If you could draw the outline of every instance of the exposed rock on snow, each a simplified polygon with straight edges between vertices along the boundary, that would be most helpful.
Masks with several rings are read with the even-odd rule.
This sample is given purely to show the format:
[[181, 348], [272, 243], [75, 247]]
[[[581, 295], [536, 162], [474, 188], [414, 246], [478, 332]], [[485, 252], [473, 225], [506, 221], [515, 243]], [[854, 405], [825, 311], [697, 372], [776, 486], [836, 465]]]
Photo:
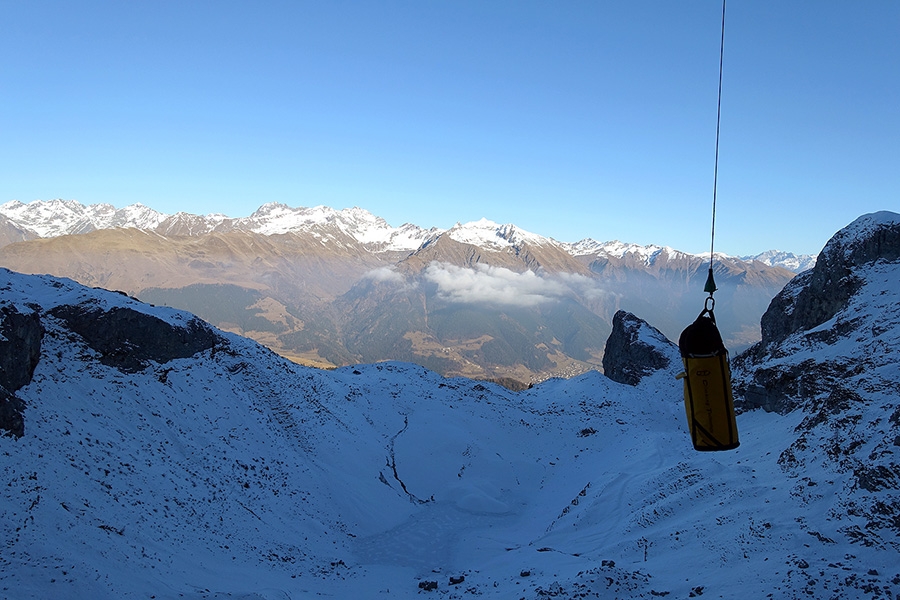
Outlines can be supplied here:
[[616, 382], [634, 386], [638, 384], [642, 378], [654, 372], [677, 364], [678, 356], [677, 346], [670, 341], [659, 331], [645, 321], [626, 311], [618, 310], [613, 317], [612, 331], [607, 341], [603, 357], [603, 367], [605, 375]]
[[781, 293], [776, 296], [761, 319], [762, 347], [782, 341], [795, 332], [814, 328], [830, 319], [846, 306], [849, 300], [859, 289], [863, 282], [854, 270], [859, 267], [879, 261], [896, 262], [900, 256], [900, 215], [885, 211], [862, 216], [833, 236], [818, 256], [815, 267], [789, 282]]
[[10, 391], [15, 391], [30, 382], [35, 368], [40, 357], [41, 342], [43, 331], [39, 316], [36, 311], [20, 312], [14, 305], [3, 303], [0, 307], [0, 385]]
[[[858, 351], [851, 358], [849, 349], [837, 343], [843, 340], [857, 339], [862, 346], [851, 348], [855, 351], [874, 346], [866, 339], [870, 334], [879, 339], [884, 331], [894, 325], [889, 316], [893, 311], [890, 302], [884, 302], [885, 295], [898, 293], [887, 280], [885, 289], [870, 289], [883, 285], [871, 280], [880, 280], [900, 263], [900, 215], [885, 211], [861, 217], [834, 235], [820, 254], [815, 267], [789, 282], [773, 300], [761, 320], [762, 340], [734, 360], [739, 368], [743, 364], [746, 375], [738, 382], [743, 396], [743, 407], [786, 413], [798, 407], [803, 401], [831, 390], [837, 382], [860, 373], [865, 367], [859, 363]], [[883, 352], [862, 352], [863, 358], [870, 363], [892, 362]], [[807, 349], [804, 360], [772, 361], [789, 355], [800, 356], [799, 347]], [[816, 345], [829, 350], [812, 358], [808, 350]], [[872, 295], [885, 312], [876, 311], [869, 300]], [[823, 361], [822, 356], [834, 357]]]
[[0, 434], [5, 432], [15, 437], [21, 437], [24, 433], [24, 423], [23, 412], [25, 407], [23, 401], [13, 394], [4, 389], [0, 389]]
[[177, 358], [187, 358], [201, 351], [211, 349], [220, 339], [207, 324], [196, 318], [177, 326], [171, 324], [157, 317], [143, 313], [128, 307], [114, 307], [107, 310], [89, 303], [84, 303], [75, 306], [65, 305], [55, 307], [50, 311], [51, 315], [65, 322], [70, 329], [84, 338], [89, 347], [99, 353], [99, 359], [103, 364], [116, 367], [124, 371], [140, 370], [148, 365], [148, 360], [163, 364]]
[[39, 361], [43, 329], [38, 314], [33, 311], [19, 312], [15, 305], [4, 303], [0, 306], [0, 429], [20, 438], [24, 432], [24, 420], [22, 414], [25, 404], [14, 394], [17, 390], [30, 382], [35, 368]]
[[[789, 475], [798, 479], [798, 497], [824, 502], [837, 533], [856, 544], [900, 550], [900, 411], [897, 407], [900, 396], [900, 215], [884, 212], [862, 216], [833, 237], [819, 257], [816, 267], [788, 284], [763, 317], [763, 341], [736, 358], [734, 384], [738, 406], [745, 410], [759, 408], [784, 414], [793, 412], [803, 418], [794, 431], [797, 437], [779, 456], [779, 464]], [[827, 497], [813, 488], [823, 483], [810, 477], [809, 473], [828, 473]]]

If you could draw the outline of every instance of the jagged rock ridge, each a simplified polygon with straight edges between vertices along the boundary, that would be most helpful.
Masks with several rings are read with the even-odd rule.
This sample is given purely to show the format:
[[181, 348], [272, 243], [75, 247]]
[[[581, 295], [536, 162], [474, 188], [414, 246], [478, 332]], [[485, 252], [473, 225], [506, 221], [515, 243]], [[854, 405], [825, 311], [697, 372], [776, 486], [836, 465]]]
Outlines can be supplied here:
[[785, 340], [788, 336], [798, 331], [811, 329], [827, 321], [844, 308], [863, 282], [854, 272], [857, 268], [880, 261], [896, 262], [900, 256], [900, 220], [895, 213], [883, 211], [861, 217], [833, 236], [818, 257], [814, 268], [792, 281], [775, 298], [761, 320], [762, 345], [767, 346]]
[[660, 332], [645, 321], [625, 311], [620, 310], [614, 315], [612, 330], [605, 347], [603, 362], [604, 374], [615, 382], [636, 386], [642, 378], [656, 371], [677, 367], [678, 353], [677, 347]]
[[[779, 455], [779, 465], [798, 481], [799, 495], [820, 506], [834, 523], [836, 532], [857, 544], [900, 550], [900, 408], [900, 378], [896, 364], [900, 351], [900, 214], [882, 212], [863, 216], [836, 234], [823, 250], [813, 270], [791, 282], [774, 300], [763, 318], [764, 340], [736, 358], [734, 383], [739, 408], [746, 410], [761, 408], [801, 419], [793, 431], [798, 438]], [[825, 483], [807, 474], [821, 469], [835, 474]]]
[[[744, 395], [749, 406], [787, 412], [797, 407], [797, 399], [812, 397], [830, 386], [833, 381], [861, 369], [857, 362], [860, 357], [868, 363], [879, 365], [886, 360], [890, 362], [883, 352], [866, 352], [864, 347], [838, 352], [838, 359], [819, 363], [814, 370], [796, 361], [772, 369], [761, 365], [789, 354], [796, 356], [798, 348], [821, 345], [836, 350], [839, 341], [856, 337], [862, 342], [867, 334], [875, 334], [877, 340], [885, 330], [889, 330], [894, 309], [884, 298], [892, 294], [889, 274], [900, 262], [900, 215], [884, 211], [861, 217], [834, 235], [819, 256], [816, 267], [791, 281], [773, 300], [761, 320], [762, 340], [739, 357], [739, 363], [756, 366], [756, 375], [744, 382]], [[887, 287], [879, 291], [870, 290], [880, 285]], [[864, 351], [860, 356], [849, 357], [857, 351]], [[860, 293], [865, 286], [871, 289], [865, 294]]]

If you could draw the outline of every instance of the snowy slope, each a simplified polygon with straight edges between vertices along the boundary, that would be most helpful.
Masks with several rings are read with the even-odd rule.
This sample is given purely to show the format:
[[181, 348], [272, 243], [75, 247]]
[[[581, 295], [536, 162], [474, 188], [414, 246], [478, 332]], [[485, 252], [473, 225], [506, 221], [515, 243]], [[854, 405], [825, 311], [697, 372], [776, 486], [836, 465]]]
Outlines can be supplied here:
[[194, 322], [188, 314], [142, 305], [126, 297], [46, 277], [25, 276], [0, 271], [0, 298], [23, 312], [37, 311], [46, 331], [33, 381], [17, 392], [28, 404], [23, 438], [0, 437], [0, 455], [9, 482], [0, 489], [0, 596], [14, 598], [410, 598], [433, 593], [442, 598], [508, 598], [795, 597], [893, 597], [900, 589], [895, 547], [852, 543], [833, 523], [834, 507], [808, 500], [811, 494], [824, 495], [837, 476], [828, 464], [810, 464], [802, 478], [779, 465], [779, 455], [798, 440], [794, 429], [806, 415], [751, 412], [740, 415], [741, 448], [724, 454], [697, 454], [690, 449], [675, 372], [657, 372], [633, 387], [617, 384], [595, 372], [571, 380], [551, 380], [519, 394], [488, 384], [441, 378], [418, 367], [392, 362], [323, 372], [294, 365], [242, 338], [220, 333], [214, 346], [188, 358], [149, 362], [140, 370], [123, 370], [100, 362], [105, 358], [55, 316], [63, 306], [110, 311], [127, 308], [183, 328]]
[[521, 229], [512, 224], [501, 225], [487, 219], [483, 218], [481, 220], [462, 224], [458, 223], [447, 231], [447, 235], [452, 239], [461, 243], [496, 249], [502, 249], [515, 247], [525, 243], [536, 245], [558, 245], [552, 240]]
[[758, 405], [778, 412], [804, 415], [793, 432], [797, 439], [779, 455], [779, 464], [796, 482], [796, 498], [819, 511], [826, 518], [819, 535], [830, 540], [850, 539], [857, 545], [880, 548], [893, 553], [900, 551], [900, 371], [897, 358], [900, 344], [900, 214], [883, 212], [864, 215], [837, 233], [827, 244], [813, 270], [791, 282], [775, 299], [763, 319], [764, 340], [736, 359], [735, 383], [748, 409]]

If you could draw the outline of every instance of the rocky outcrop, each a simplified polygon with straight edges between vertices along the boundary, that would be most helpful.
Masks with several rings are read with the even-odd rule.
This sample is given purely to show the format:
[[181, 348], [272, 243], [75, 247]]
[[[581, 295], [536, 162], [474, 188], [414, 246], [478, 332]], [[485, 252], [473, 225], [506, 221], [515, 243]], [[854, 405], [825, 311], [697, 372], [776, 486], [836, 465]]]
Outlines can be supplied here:
[[20, 438], [24, 433], [24, 402], [15, 395], [16, 391], [29, 383], [40, 358], [40, 352], [43, 330], [38, 313], [34, 311], [22, 313], [13, 304], [4, 304], [0, 309], [0, 431]]
[[114, 307], [108, 310], [89, 304], [82, 304], [77, 306], [62, 305], [49, 310], [51, 315], [63, 321], [67, 327], [82, 337], [90, 348], [99, 353], [101, 362], [127, 372], [141, 370], [152, 361], [161, 364], [177, 358], [187, 358], [201, 351], [211, 349], [221, 338], [205, 323], [196, 318], [191, 320], [183, 327], [177, 327], [157, 317], [126, 307]]
[[642, 378], [656, 371], [669, 368], [678, 354], [677, 347], [660, 332], [645, 321], [626, 311], [620, 310], [614, 314], [612, 331], [607, 341], [603, 358], [603, 367], [605, 375], [616, 382], [634, 386], [638, 384]]
[[900, 263], [900, 214], [884, 211], [862, 216], [833, 236], [818, 257], [815, 267], [792, 280], [773, 300], [761, 320], [762, 341], [735, 358], [734, 364], [738, 374], [735, 380], [735, 389], [738, 393], [737, 406], [743, 410], [759, 408], [784, 414], [825, 393], [866, 369], [863, 363], [843, 357], [835, 360], [819, 356], [801, 361], [783, 361], [779, 359], [795, 353], [802, 347], [809, 348], [821, 344], [832, 346], [840, 340], [858, 337], [860, 328], [870, 327], [872, 335], [896, 324], [869, 324], [849, 307], [866, 282], [866, 268], [877, 264], [882, 266]]
[[797, 439], [779, 453], [778, 465], [799, 483], [791, 493], [804, 502], [814, 502], [823, 496], [814, 489], [825, 472], [829, 486], [828, 519], [836, 523], [835, 532], [858, 546], [900, 549], [900, 463], [896, 454], [900, 441], [900, 410], [896, 407], [900, 382], [896, 358], [900, 353], [900, 214], [882, 212], [863, 216], [836, 234], [821, 253], [816, 266], [787, 285], [771, 304], [762, 321], [763, 340], [733, 361], [733, 383], [737, 407], [744, 410], [760, 408], [782, 414], [792, 412], [803, 418], [793, 430]]
[[762, 347], [782, 341], [795, 332], [811, 329], [831, 319], [843, 308], [859, 288], [862, 282], [853, 272], [855, 268], [881, 260], [891, 262], [900, 260], [900, 215], [884, 211], [861, 217], [833, 236], [819, 255], [815, 267], [794, 279], [775, 297], [761, 319]]

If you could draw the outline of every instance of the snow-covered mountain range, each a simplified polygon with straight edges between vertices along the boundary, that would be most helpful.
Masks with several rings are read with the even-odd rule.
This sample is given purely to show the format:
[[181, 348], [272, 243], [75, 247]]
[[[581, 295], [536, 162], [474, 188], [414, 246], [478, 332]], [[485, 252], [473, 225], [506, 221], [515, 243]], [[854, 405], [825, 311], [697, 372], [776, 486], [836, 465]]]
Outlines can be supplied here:
[[[519, 393], [466, 379], [446, 379], [413, 364], [383, 363], [325, 371], [294, 365], [247, 339], [214, 329], [188, 314], [48, 276], [27, 276], [0, 269], [0, 429], [0, 455], [7, 481], [0, 489], [0, 596], [14, 598], [298, 599], [303, 598], [698, 598], [896, 598], [900, 591], [899, 465], [900, 385], [900, 214], [881, 213], [864, 217], [833, 237], [815, 269], [785, 288], [763, 320], [764, 340], [734, 361], [741, 446], [735, 451], [708, 454], [691, 451], [682, 404], [677, 349], [636, 317], [615, 318], [621, 345], [607, 349], [607, 357], [626, 369], [630, 386], [593, 371], [575, 378], [550, 380]], [[641, 345], [657, 358], [643, 366], [611, 358]], [[822, 294], [843, 289], [835, 302]]]
[[[330, 226], [372, 249], [383, 251], [413, 251], [445, 231], [437, 228], [426, 229], [409, 223], [394, 228], [384, 220], [361, 208], [353, 208], [338, 210], [323, 206], [294, 208], [280, 203], [266, 203], [248, 217], [232, 218], [222, 214], [196, 215], [187, 213], [165, 214], [140, 204], [135, 204], [118, 209], [108, 204], [84, 205], [74, 200], [57, 200], [24, 203], [14, 200], [0, 205], [0, 217], [30, 237], [48, 238], [114, 228], [134, 228], [169, 235], [200, 235], [215, 232], [244, 231], [270, 235], [314, 230], [328, 240], [327, 234], [320, 233], [320, 228]], [[505, 247], [523, 243], [557, 245], [574, 256], [607, 254], [620, 257], [629, 252], [644, 256], [650, 261], [662, 251], [677, 252], [669, 248], [622, 243], [618, 241], [603, 242], [587, 239], [574, 243], [558, 242], [549, 238], [525, 231], [511, 224], [498, 224], [486, 219], [457, 225], [446, 231], [453, 240], [477, 246]], [[758, 255], [741, 257], [745, 261], [757, 260], [769, 266], [778, 266], [796, 272], [806, 270], [814, 264], [816, 257], [775, 250], [771, 250]]]
[[[220, 215], [165, 215], [139, 205], [117, 210], [108, 205], [84, 206], [74, 201], [10, 202], [0, 206], [0, 265], [19, 272], [70, 277], [85, 285], [120, 290], [148, 302], [189, 310], [223, 329], [254, 338], [284, 356], [309, 365], [330, 367], [384, 360], [411, 361], [443, 374], [501, 381], [515, 389], [555, 376], [569, 376], [600, 367], [604, 345], [618, 309], [641, 313], [672, 338], [699, 309], [709, 259], [665, 247], [585, 240], [571, 245], [486, 219], [441, 230], [407, 224], [396, 228], [362, 209], [293, 208], [280, 204], [265, 204], [249, 217], [235, 219]], [[760, 262], [719, 255], [715, 265], [723, 335], [732, 349], [743, 349], [759, 339], [758, 319], [774, 296], [795, 273]]]

